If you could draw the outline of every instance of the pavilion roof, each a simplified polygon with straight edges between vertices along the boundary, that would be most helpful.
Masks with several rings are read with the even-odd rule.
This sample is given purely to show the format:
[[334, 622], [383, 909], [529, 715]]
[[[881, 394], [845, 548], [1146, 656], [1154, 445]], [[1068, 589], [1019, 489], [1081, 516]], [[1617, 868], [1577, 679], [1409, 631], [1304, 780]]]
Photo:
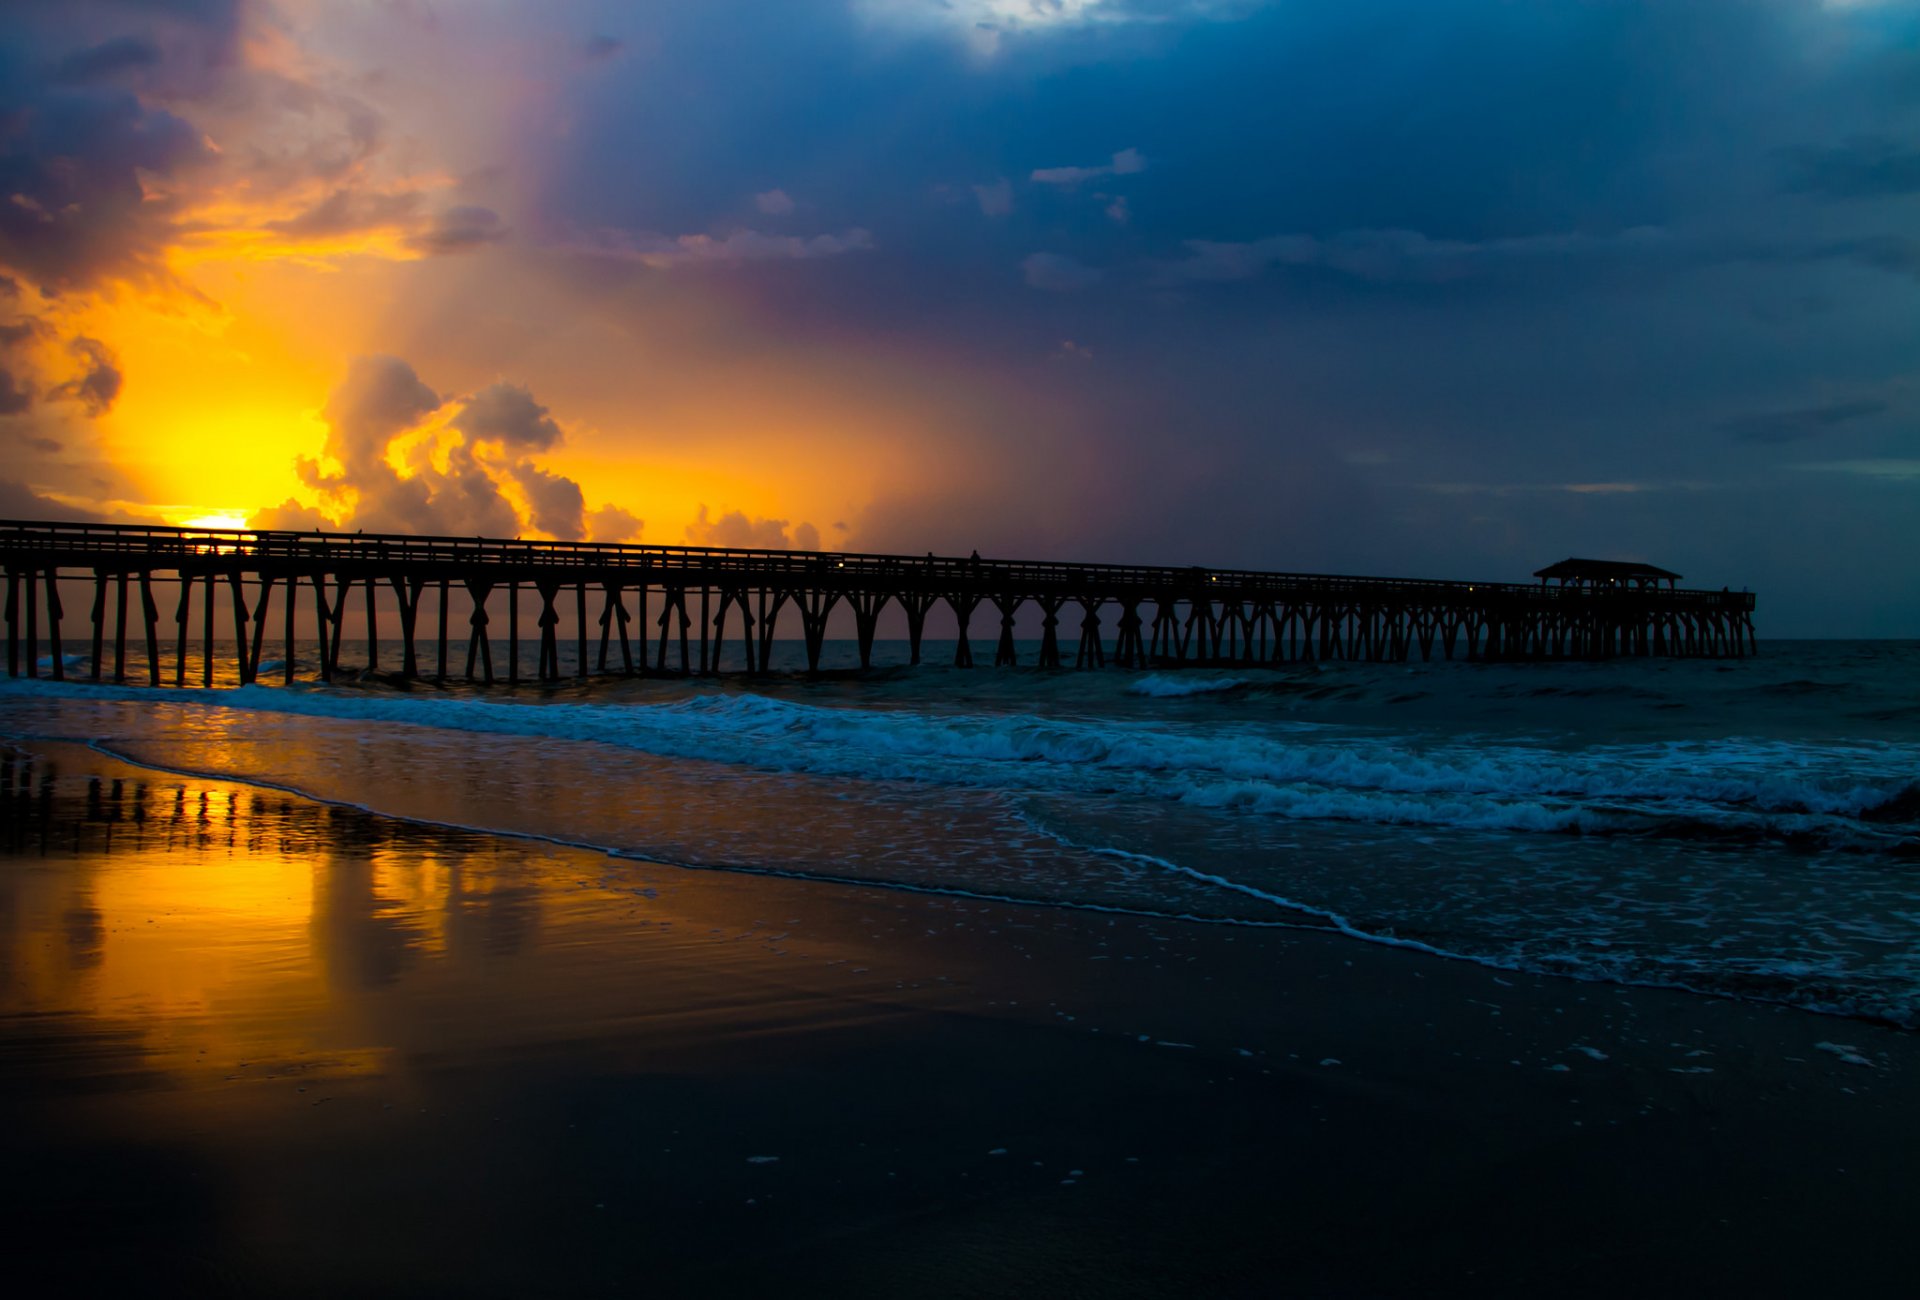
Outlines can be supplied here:
[[1648, 579], [1670, 581], [1678, 581], [1682, 575], [1652, 565], [1634, 562], [1577, 558], [1568, 558], [1535, 572], [1534, 576], [1541, 579], [1582, 580], [1635, 580]]

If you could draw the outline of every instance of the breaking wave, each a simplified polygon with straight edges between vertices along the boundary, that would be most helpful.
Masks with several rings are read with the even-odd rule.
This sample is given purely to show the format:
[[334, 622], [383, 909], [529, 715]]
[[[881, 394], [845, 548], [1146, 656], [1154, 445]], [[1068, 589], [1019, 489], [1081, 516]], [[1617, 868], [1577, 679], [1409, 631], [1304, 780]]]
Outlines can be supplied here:
[[1920, 824], [1920, 745], [1887, 742], [1836, 744], [1750, 739], [1599, 745], [1573, 749], [1482, 738], [1432, 740], [1269, 720], [1257, 724], [829, 707], [757, 695], [699, 694], [664, 703], [520, 703], [461, 697], [255, 687], [213, 691], [163, 691], [40, 681], [8, 683], [0, 693], [163, 700], [170, 704], [596, 743], [663, 757], [713, 762], [756, 770], [1034, 792], [1108, 793], [1242, 815], [1500, 831], [1655, 836], [1913, 853]]

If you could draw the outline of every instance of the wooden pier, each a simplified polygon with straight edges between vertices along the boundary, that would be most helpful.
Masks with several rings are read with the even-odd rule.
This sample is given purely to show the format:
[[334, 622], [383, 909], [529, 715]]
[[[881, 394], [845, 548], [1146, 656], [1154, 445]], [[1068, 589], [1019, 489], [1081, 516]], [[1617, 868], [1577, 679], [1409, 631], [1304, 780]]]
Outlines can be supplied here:
[[[1640, 656], [1739, 657], [1756, 649], [1751, 593], [1677, 589], [1665, 571], [1581, 560], [1541, 571], [1541, 583], [1448, 582], [1200, 568], [1051, 563], [950, 557], [701, 548], [417, 536], [210, 530], [0, 520], [9, 676], [40, 676], [43, 638], [51, 677], [66, 677], [65, 653], [75, 632], [91, 644], [86, 677], [126, 681], [130, 635], [143, 648], [148, 685], [186, 685], [197, 624], [200, 685], [213, 685], [216, 659], [230, 658], [242, 684], [257, 680], [270, 627], [288, 648], [276, 675], [293, 682], [296, 615], [307, 608], [320, 680], [335, 679], [351, 600], [363, 602], [370, 668], [381, 672], [380, 614], [397, 623], [400, 661], [383, 667], [401, 678], [520, 682], [522, 633], [538, 642], [532, 680], [562, 678], [561, 625], [572, 624], [576, 675], [715, 674], [730, 636], [739, 643], [746, 672], [768, 672], [782, 613], [798, 621], [809, 670], [818, 671], [830, 614], [849, 607], [861, 666], [871, 666], [879, 618], [890, 603], [903, 612], [911, 662], [919, 664], [928, 614], [944, 603], [957, 626], [953, 664], [972, 667], [976, 636], [993, 644], [995, 666], [1018, 663], [1015, 617], [1028, 604], [1041, 614], [1036, 666], [1141, 668], [1344, 661], [1599, 659]], [[77, 629], [61, 591], [91, 593]], [[496, 664], [493, 645], [503, 631], [508, 653]]]

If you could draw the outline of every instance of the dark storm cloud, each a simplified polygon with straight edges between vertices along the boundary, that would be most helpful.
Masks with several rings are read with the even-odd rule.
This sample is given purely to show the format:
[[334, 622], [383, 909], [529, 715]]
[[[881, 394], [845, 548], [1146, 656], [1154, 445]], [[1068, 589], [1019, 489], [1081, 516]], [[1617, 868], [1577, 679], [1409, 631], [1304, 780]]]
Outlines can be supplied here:
[[1741, 415], [1722, 421], [1720, 427], [1738, 441], [1767, 444], [1791, 442], [1816, 438], [1836, 428], [1889, 411], [1889, 403], [1876, 399], [1861, 399], [1816, 406]]
[[166, 277], [159, 261], [175, 211], [164, 191], [216, 157], [204, 135], [189, 119], [192, 101], [210, 92], [227, 67], [242, 24], [238, 0], [123, 0], [100, 4], [27, 3], [9, 6], [7, 23], [0, 31], [0, 226], [0, 268], [47, 291], [87, 291], [113, 280], [157, 280]]
[[117, 36], [90, 47], [67, 55], [56, 65], [55, 80], [67, 83], [80, 83], [109, 78], [124, 72], [152, 67], [160, 62], [161, 52], [151, 37], [143, 34]]
[[[1911, 16], [1897, 6], [1828, 6], [1813, 0], [1558, 2], [1358, 0], [1338, 5], [1153, 6], [1154, 21], [1032, 21], [1013, 7], [955, 6], [947, 26], [886, 26], [877, 39], [840, 4], [790, 4], [747, 29], [702, 6], [658, 5], [646, 21], [648, 77], [582, 79], [569, 100], [569, 144], [549, 158], [537, 204], [544, 229], [687, 233], [718, 240], [743, 226], [742, 201], [777, 177], [818, 231], [871, 230], [863, 256], [747, 269], [726, 285], [769, 329], [973, 366], [1039, 398], [1031, 415], [973, 431], [983, 468], [886, 494], [857, 522], [855, 544], [914, 545], [916, 529], [963, 543], [1092, 544], [1127, 553], [1405, 569], [1419, 557], [1522, 575], [1560, 554], [1631, 546], [1728, 565], [1720, 581], [1768, 583], [1728, 542], [1755, 535], [1738, 501], [1861, 489], [1752, 463], [1755, 445], [1886, 429], [1861, 402], [1808, 400], [1821, 391], [1881, 392], [1910, 374], [1920, 343], [1920, 196], [1914, 182]], [[1920, 556], [1920, 526], [1874, 499], [1879, 554]], [[1704, 491], [1731, 503], [1710, 546], [1675, 499]], [[1472, 515], [1471, 545], [1432, 547], [1440, 509]], [[1431, 484], [1541, 484], [1529, 494], [1445, 496]], [[988, 47], [962, 26], [969, 14], [999, 32]]]
[[27, 520], [51, 520], [89, 522], [103, 522], [101, 515], [45, 497], [27, 484], [9, 478], [0, 478], [0, 517]]
[[100, 341], [82, 336], [73, 340], [69, 348], [82, 369], [76, 377], [51, 389], [49, 397], [79, 402], [90, 417], [97, 417], [109, 411], [118, 396], [123, 382], [123, 377], [114, 353]]
[[161, 274], [156, 259], [167, 237], [159, 213], [165, 207], [148, 202], [140, 175], [168, 177], [210, 157], [202, 136], [191, 124], [163, 109], [147, 108], [131, 93], [108, 89], [61, 89], [30, 98], [0, 90], [0, 120], [6, 125], [0, 158], [0, 264], [47, 290], [90, 288], [109, 276], [146, 277]]

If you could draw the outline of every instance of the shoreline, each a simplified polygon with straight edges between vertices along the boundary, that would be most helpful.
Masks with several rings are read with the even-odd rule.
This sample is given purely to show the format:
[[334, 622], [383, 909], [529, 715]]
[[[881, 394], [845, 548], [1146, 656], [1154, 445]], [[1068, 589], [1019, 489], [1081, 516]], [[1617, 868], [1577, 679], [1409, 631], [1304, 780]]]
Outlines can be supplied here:
[[1001, 894], [937, 885], [735, 863], [693, 863], [584, 840], [573, 840], [529, 830], [476, 824], [387, 810], [345, 798], [331, 797], [259, 776], [239, 776], [182, 765], [169, 766], [108, 748], [110, 741], [87, 742], [48, 740], [37, 743], [80, 746], [107, 761], [171, 776], [248, 786], [425, 829], [496, 837], [689, 871], [807, 881], [824, 885], [938, 896], [1023, 907], [1064, 910], [1234, 928], [1307, 931], [1337, 935], [1366, 945], [1411, 951], [1508, 975], [1556, 979], [1597, 986], [1669, 991], [1757, 1006], [1775, 1007], [1903, 1032], [1920, 1030], [1892, 1016], [1860, 1009], [1810, 1005], [1781, 998], [1686, 983], [1549, 970], [1366, 930], [1329, 909], [1295, 901], [1160, 858], [1109, 848], [1069, 845], [1098, 857], [1137, 860], [1250, 897], [1300, 919], [1272, 919], [1136, 908], [1087, 900]]
[[[155, 1262], [218, 1292], [604, 1293], [643, 1275], [695, 1295], [774, 1285], [808, 1294], [1262, 1294], [1278, 1282], [1310, 1294], [1378, 1293], [1449, 1281], [1498, 1292], [1648, 1288], [1904, 1276], [1900, 1229], [1919, 1132], [1920, 1041], [1896, 1029], [1703, 995], [1521, 975], [1307, 930], [1253, 930], [654, 864], [401, 822], [224, 780], [158, 776], [83, 749], [31, 743], [61, 769], [43, 797], [48, 850], [7, 855], [10, 994], [0, 1030], [16, 1180], [8, 1219], [46, 1275], [128, 1281]], [[34, 899], [79, 871], [101, 888], [143, 872], [186, 914], [204, 889], [210, 920], [166, 960], [218, 951], [207, 990], [88, 1003], [84, 986], [112, 980], [117, 943], [151, 942], [138, 915], [99, 904], [94, 948], [60, 996], [20, 987], [25, 949], [74, 947], [71, 898], [36, 925]], [[97, 844], [114, 780], [185, 812], [144, 822], [142, 848]], [[226, 890], [269, 873], [298, 904], [264, 951], [261, 922], [235, 927]], [[90, 1264], [76, 1264], [105, 1207], [114, 1227]], [[478, 1241], [455, 1225], [494, 1224]]]

